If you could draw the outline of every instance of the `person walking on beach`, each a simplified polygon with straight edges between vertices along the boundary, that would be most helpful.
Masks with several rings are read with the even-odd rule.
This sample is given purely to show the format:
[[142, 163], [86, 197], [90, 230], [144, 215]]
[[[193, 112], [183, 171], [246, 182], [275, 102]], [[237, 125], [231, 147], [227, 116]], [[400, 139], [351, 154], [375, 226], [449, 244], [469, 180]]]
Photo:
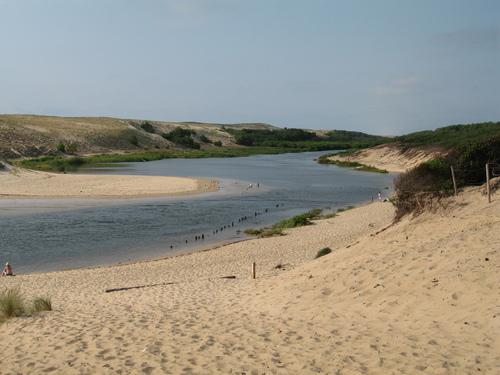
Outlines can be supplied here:
[[2, 276], [13, 276], [13, 273], [11, 265], [7, 262], [5, 265], [4, 269], [2, 273]]
[[382, 199], [382, 195], [380, 191], [378, 193], [378, 199], [381, 203]]

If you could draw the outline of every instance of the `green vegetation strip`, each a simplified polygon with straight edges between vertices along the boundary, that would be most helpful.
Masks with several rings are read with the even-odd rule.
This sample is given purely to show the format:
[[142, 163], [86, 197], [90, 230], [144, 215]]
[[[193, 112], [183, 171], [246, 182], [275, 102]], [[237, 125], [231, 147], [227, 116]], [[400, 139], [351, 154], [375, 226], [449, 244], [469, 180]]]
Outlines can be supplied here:
[[118, 154], [105, 154], [89, 156], [74, 156], [70, 157], [60, 156], [48, 156], [37, 158], [16, 161], [15, 164], [23, 168], [39, 170], [60, 172], [67, 171], [73, 171], [85, 165], [98, 165], [107, 163], [126, 162], [139, 162], [150, 161], [173, 158], [203, 158], [226, 157], [241, 157], [262, 154], [275, 154], [305, 151], [302, 149], [271, 147], [230, 147], [226, 148], [216, 148], [200, 150], [189, 149], [181, 150], [170, 150], [148, 151], [137, 152]]
[[283, 230], [312, 224], [311, 220], [321, 218], [322, 209], [314, 209], [299, 215], [294, 216], [290, 218], [285, 219], [275, 224], [269, 228], [255, 229], [249, 229], [245, 230], [245, 234], [254, 235], [260, 237], [268, 237], [280, 235], [283, 235]]
[[362, 171], [380, 173], [388, 173], [388, 171], [356, 162], [346, 161], [332, 160], [328, 157], [337, 156], [340, 154], [326, 154], [318, 157], [318, 163], [323, 164], [332, 164], [341, 167], [353, 168], [357, 170]]

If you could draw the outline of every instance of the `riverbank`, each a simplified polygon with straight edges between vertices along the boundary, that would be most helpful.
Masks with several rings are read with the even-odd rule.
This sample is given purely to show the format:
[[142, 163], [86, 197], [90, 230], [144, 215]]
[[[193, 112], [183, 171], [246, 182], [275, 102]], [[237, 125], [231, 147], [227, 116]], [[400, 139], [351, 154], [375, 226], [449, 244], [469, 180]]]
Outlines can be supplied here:
[[[251, 240], [193, 254], [127, 265], [26, 275], [0, 279], [1, 287], [20, 286], [27, 297], [49, 295], [55, 310], [29, 318], [15, 318], [0, 327], [1, 373], [162, 373], [336, 373], [442, 373], [497, 372], [500, 350], [498, 317], [500, 264], [497, 258], [500, 203], [496, 193], [490, 205], [479, 189], [469, 189], [458, 197], [445, 200], [443, 209], [392, 224], [394, 209], [390, 203], [375, 203], [343, 212], [336, 217], [318, 221], [313, 225], [287, 230], [285, 236]], [[332, 253], [314, 261], [315, 254], [323, 247], [331, 247]], [[105, 293], [106, 289], [138, 286], [142, 288]], [[251, 262], [257, 263], [257, 280], [251, 280]]]
[[219, 184], [214, 180], [179, 177], [155, 176], [73, 174], [60, 174], [25, 170], [14, 168], [7, 172], [0, 172], [0, 198], [63, 198], [67, 197], [88, 198], [124, 198], [189, 194], [216, 191]]
[[352, 164], [355, 168], [357, 164], [373, 168], [375, 171], [379, 171], [397, 173], [402, 173], [417, 166], [422, 163], [443, 155], [443, 152], [436, 149], [430, 149], [416, 148], [403, 150], [398, 144], [386, 144], [352, 152], [347, 152], [329, 156], [327, 159], [333, 163], [342, 163], [348, 166]]

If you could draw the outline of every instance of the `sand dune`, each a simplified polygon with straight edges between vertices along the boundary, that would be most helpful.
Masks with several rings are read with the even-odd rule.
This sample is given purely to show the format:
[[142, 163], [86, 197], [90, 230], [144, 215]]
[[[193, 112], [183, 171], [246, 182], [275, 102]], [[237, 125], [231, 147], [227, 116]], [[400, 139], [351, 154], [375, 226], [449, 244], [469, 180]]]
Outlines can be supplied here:
[[[55, 310], [30, 318], [16, 318], [0, 327], [1, 373], [109, 374], [318, 374], [458, 374], [479, 373], [494, 374], [500, 372], [500, 328], [499, 261], [500, 201], [497, 194], [489, 205], [480, 191], [470, 191], [446, 202], [446, 208], [392, 225], [393, 208], [390, 203], [376, 203], [344, 212], [335, 218], [319, 221], [314, 225], [291, 230], [287, 236], [247, 241], [214, 250], [149, 262], [111, 267], [27, 275], [0, 279], [0, 287], [19, 285], [27, 295], [51, 294]], [[167, 282], [174, 283], [105, 294], [104, 289]], [[313, 261], [315, 253], [326, 245], [335, 250], [332, 254]], [[250, 279], [250, 263], [257, 261], [257, 280]], [[221, 279], [231, 274], [236, 279]], [[283, 263], [284, 269], [274, 267]]]
[[330, 160], [350, 161], [356, 162], [392, 172], [399, 173], [404, 172], [424, 162], [444, 154], [442, 150], [430, 149], [410, 149], [405, 151], [400, 149], [397, 145], [381, 145], [358, 151], [351, 155], [347, 156], [333, 156], [329, 158]]
[[178, 177], [156, 176], [108, 175], [73, 174], [60, 174], [14, 169], [9, 172], [0, 173], [0, 197], [105, 197], [129, 197], [170, 195], [214, 191], [218, 189], [218, 182], [210, 180]]

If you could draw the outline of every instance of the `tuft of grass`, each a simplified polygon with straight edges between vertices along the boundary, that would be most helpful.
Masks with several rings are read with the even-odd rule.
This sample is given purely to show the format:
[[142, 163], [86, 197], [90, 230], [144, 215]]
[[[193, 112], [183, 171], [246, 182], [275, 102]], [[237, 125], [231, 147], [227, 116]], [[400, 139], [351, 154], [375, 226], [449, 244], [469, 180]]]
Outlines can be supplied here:
[[34, 313], [44, 311], [52, 311], [52, 305], [50, 297], [38, 297], [36, 298], [35, 298], [32, 304], [32, 312]]
[[28, 308], [23, 296], [21, 293], [19, 288], [16, 287], [7, 289], [0, 292], [0, 324], [11, 318], [23, 316], [30, 316], [33, 314], [43, 311], [52, 311], [52, 306], [51, 299], [48, 297], [39, 297], [35, 298], [29, 308]]
[[337, 216], [337, 213], [336, 212], [332, 212], [330, 213], [321, 215], [319, 218], [322, 219], [328, 219], [333, 218]]
[[346, 206], [345, 208], [341, 208], [337, 209], [337, 213], [339, 213], [347, 211], [352, 209], [356, 207], [352, 205], [348, 205], [350, 206]]
[[14, 317], [18, 317], [26, 314], [25, 306], [23, 298], [20, 292], [19, 288], [13, 288], [2, 291], [0, 294], [0, 321], [4, 321], [10, 318]]
[[62, 152], [60, 153], [65, 153], [66, 151], [66, 147], [64, 143], [60, 142], [61, 143], [58, 143], [56, 147], [57, 151]]
[[273, 236], [284, 235], [283, 230], [312, 224], [311, 220], [321, 218], [321, 214], [322, 210], [317, 208], [304, 213], [281, 221], [275, 224], [269, 228], [257, 229], [249, 229], [245, 230], [245, 234], [255, 235], [261, 237], [269, 237]]
[[331, 253], [332, 251], [333, 250], [328, 247], [327, 247], [319, 250], [316, 255], [315, 258], [316, 259], [320, 257], [324, 256]]

